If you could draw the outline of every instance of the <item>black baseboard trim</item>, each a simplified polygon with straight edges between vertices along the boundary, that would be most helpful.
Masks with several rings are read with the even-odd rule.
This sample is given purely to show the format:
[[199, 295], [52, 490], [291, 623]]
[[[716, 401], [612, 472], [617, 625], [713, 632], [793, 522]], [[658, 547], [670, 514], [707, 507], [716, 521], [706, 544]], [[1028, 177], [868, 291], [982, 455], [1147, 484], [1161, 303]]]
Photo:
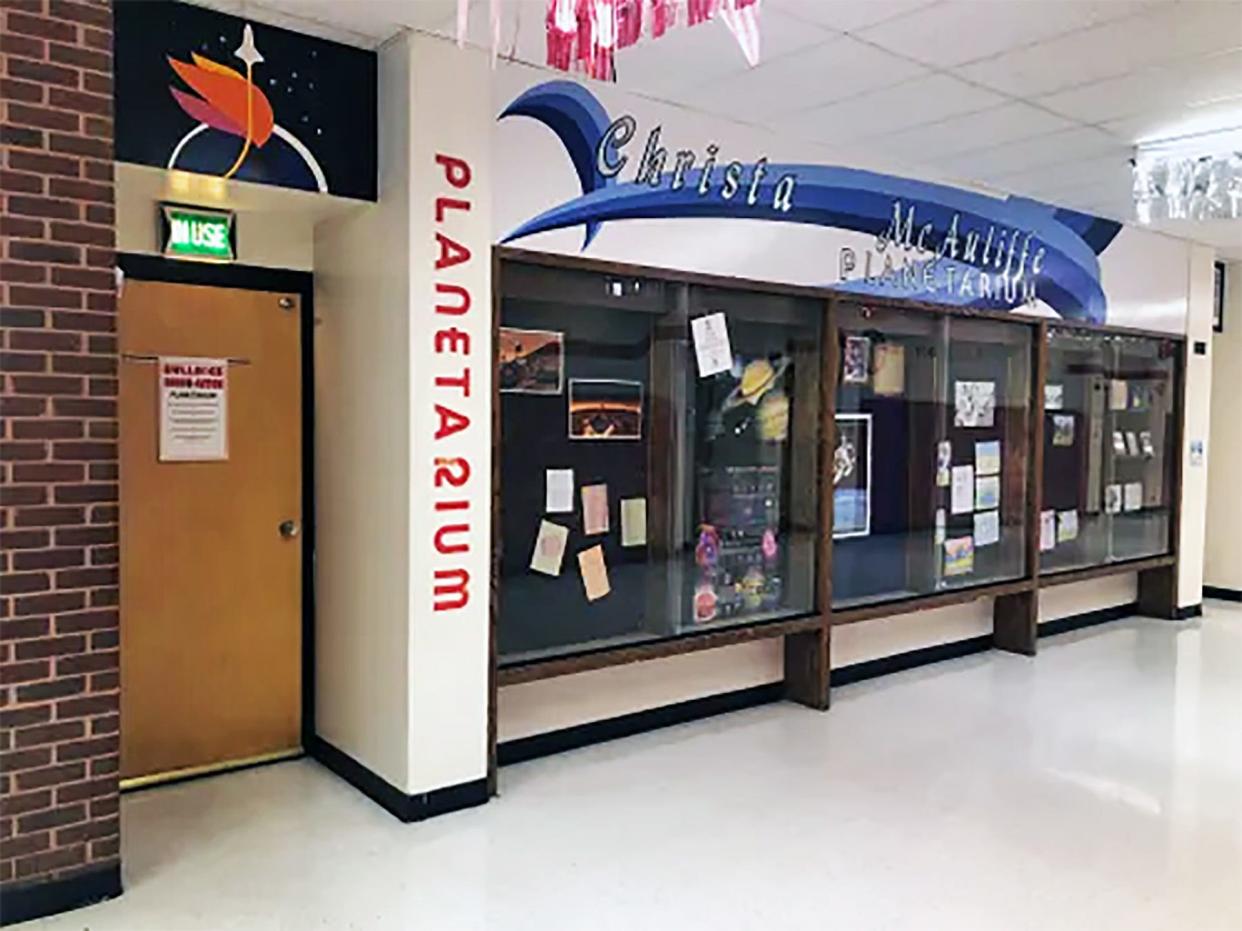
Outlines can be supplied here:
[[1204, 597], [1236, 602], [1242, 602], [1242, 590], [1213, 586], [1205, 586], [1203, 588], [1203, 593]]
[[644, 710], [620, 716], [499, 743], [497, 749], [498, 764], [502, 766], [519, 763], [608, 741], [777, 701], [784, 696], [783, 682], [775, 682]]
[[1038, 636], [1042, 638], [1066, 633], [1134, 616], [1138, 610], [1137, 603], [1131, 603], [1077, 614], [1044, 622], [1038, 626]]
[[975, 637], [926, 647], [831, 669], [831, 686], [842, 686], [945, 661], [964, 657], [988, 651], [992, 648], [992, 635], [982, 635]]
[[489, 796], [486, 778], [412, 795], [405, 793], [344, 752], [316, 735], [312, 739], [308, 747], [309, 755], [403, 822], [414, 822], [487, 803]]
[[109, 866], [84, 872], [62, 879], [4, 887], [0, 895], [4, 904], [0, 910], [0, 926], [7, 926], [68, 911], [120, 896], [122, 892], [121, 870], [118, 863]]
[[1203, 613], [1203, 607], [1201, 602], [1200, 604], [1177, 608], [1170, 619], [1179, 621], [1202, 617]]

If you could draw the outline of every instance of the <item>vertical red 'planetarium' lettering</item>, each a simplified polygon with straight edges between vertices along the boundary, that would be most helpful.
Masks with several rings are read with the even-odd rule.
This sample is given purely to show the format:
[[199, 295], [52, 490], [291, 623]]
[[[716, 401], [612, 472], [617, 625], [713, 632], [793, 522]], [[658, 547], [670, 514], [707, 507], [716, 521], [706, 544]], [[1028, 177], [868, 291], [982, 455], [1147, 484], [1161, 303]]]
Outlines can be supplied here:
[[[433, 414], [435, 454], [433, 461], [432, 500], [436, 520], [431, 531], [434, 559], [432, 595], [433, 611], [457, 611], [470, 604], [470, 571], [462, 565], [446, 564], [442, 557], [460, 557], [470, 552], [472, 522], [468, 489], [472, 472], [469, 459], [451, 446], [466, 438], [474, 428], [469, 413], [460, 406], [470, 396], [472, 363], [470, 334], [456, 325], [442, 327], [434, 324], [429, 329], [433, 351], [437, 359], [429, 385]], [[434, 315], [464, 319], [474, 303], [467, 281], [450, 279], [473, 266], [473, 253], [462, 240], [461, 224], [473, 205], [468, 196], [461, 194], [471, 186], [472, 171], [465, 159], [438, 153], [433, 159], [447, 186], [457, 192], [454, 196], [437, 195], [434, 201], [435, 240], [433, 276], [435, 280]], [[453, 492], [451, 498], [437, 497], [437, 489], [467, 489], [467, 493]], [[451, 361], [455, 364], [447, 371], [438, 363]], [[440, 523], [441, 515], [447, 521], [450, 510], [453, 523]]]

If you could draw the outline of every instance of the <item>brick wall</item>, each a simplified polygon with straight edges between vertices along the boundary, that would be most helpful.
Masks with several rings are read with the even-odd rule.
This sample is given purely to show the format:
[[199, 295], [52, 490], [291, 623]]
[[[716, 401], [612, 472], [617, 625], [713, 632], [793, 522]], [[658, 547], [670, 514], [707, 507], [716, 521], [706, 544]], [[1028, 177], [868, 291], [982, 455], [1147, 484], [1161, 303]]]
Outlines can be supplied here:
[[0, 436], [0, 535], [0, 882], [6, 890], [117, 865], [119, 857], [118, 774], [119, 746], [117, 412], [117, 349], [115, 337], [112, 79], [112, 20], [110, 3], [94, 0], [0, 0], [0, 97], [3, 161], [0, 167], [0, 309], [3, 432]]

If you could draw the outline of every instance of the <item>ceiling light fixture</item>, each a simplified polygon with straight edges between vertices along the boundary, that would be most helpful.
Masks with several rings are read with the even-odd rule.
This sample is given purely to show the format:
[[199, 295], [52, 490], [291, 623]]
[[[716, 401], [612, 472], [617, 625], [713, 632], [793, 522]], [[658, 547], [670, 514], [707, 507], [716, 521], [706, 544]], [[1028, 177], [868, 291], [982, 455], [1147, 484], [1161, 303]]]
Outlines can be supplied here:
[[1142, 224], [1167, 219], [1213, 220], [1242, 218], [1242, 127], [1221, 131], [1142, 143], [1136, 149], [1133, 160], [1133, 198], [1137, 217]]

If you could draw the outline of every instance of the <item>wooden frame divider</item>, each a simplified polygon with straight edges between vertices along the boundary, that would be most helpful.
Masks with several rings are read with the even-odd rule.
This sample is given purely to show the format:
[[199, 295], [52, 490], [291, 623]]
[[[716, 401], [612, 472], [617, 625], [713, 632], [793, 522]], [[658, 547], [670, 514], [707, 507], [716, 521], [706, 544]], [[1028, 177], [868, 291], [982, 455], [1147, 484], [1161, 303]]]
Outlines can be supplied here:
[[1044, 400], [1048, 361], [1048, 321], [999, 311], [960, 308], [914, 300], [866, 296], [868, 306], [921, 310], [936, 315], [996, 320], [1033, 329], [1031, 350], [1030, 439], [1026, 496], [1027, 546], [1024, 578], [832, 611], [832, 494], [826, 475], [835, 444], [835, 390], [840, 361], [836, 303], [861, 299], [823, 287], [811, 287], [634, 265], [499, 246], [493, 249], [493, 368], [496, 364], [496, 338], [500, 324], [503, 266], [509, 262], [586, 271], [616, 276], [653, 277], [676, 283], [704, 285], [820, 299], [824, 306], [820, 409], [819, 527], [816, 588], [817, 612], [785, 620], [761, 622], [499, 666], [497, 651], [502, 529], [500, 393], [497, 381], [493, 384], [492, 560], [490, 636], [489, 779], [495, 792], [498, 688], [545, 679], [764, 639], [783, 638], [784, 694], [787, 699], [821, 711], [830, 705], [832, 627], [993, 598], [993, 641], [995, 648], [1033, 657], [1037, 645], [1039, 592], [1043, 588], [1134, 572], [1139, 574], [1139, 613], [1177, 618], [1177, 574], [1185, 383], [1184, 337], [1162, 332], [1057, 320], [1055, 327], [1168, 340], [1179, 347], [1175, 369], [1175, 445], [1169, 554], [1054, 573], [1040, 573], [1039, 528], [1042, 500]]

